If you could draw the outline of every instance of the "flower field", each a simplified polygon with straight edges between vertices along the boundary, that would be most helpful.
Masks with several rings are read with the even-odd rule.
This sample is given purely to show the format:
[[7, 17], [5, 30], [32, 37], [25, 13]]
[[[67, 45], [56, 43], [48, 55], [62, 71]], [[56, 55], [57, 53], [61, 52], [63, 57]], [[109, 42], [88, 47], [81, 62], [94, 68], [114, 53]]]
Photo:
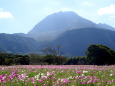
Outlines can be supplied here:
[[84, 65], [19, 65], [17, 66], [0, 66], [0, 86], [115, 86], [115, 66], [102, 66]]

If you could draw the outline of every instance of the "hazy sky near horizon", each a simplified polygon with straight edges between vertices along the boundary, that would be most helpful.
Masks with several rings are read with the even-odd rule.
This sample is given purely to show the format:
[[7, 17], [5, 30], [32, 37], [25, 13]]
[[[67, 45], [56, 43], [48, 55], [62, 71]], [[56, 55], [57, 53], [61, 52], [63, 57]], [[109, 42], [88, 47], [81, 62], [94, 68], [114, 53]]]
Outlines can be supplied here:
[[115, 27], [115, 0], [0, 0], [0, 33], [26, 33], [31, 30], [32, 30], [35, 25], [47, 16], [53, 13], [61, 11], [73, 11], [79, 15], [83, 17], [96, 23], [105, 23], [110, 25], [114, 27]]

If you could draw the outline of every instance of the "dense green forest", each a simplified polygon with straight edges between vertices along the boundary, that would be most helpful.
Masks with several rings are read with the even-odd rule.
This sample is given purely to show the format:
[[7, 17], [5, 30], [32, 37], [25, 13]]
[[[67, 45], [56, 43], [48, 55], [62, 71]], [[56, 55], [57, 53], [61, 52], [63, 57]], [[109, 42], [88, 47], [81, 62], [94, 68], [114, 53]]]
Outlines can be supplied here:
[[86, 52], [86, 56], [82, 56], [70, 57], [64, 57], [61, 51], [60, 52], [60, 48], [62, 47], [58, 46], [53, 47], [49, 46], [43, 49], [42, 52], [44, 53], [43, 55], [37, 54], [33, 54], [33, 53], [26, 55], [13, 54], [9, 53], [4, 53], [0, 52], [0, 65], [111, 65], [115, 64], [115, 51], [114, 51], [108, 47], [104, 45], [98, 44], [91, 44], [93, 45], [89, 45], [89, 47], [88, 47]]
[[[0, 51], [3, 52], [9, 52], [15, 54], [23, 54], [28, 53], [33, 51], [33, 52], [37, 51], [36, 48], [37, 48], [38, 44], [37, 46], [38, 43], [33, 39], [28, 37], [19, 36], [14, 34], [9, 34], [1, 33], [0, 36]], [[33, 45], [36, 46], [36, 47], [33, 47]]]

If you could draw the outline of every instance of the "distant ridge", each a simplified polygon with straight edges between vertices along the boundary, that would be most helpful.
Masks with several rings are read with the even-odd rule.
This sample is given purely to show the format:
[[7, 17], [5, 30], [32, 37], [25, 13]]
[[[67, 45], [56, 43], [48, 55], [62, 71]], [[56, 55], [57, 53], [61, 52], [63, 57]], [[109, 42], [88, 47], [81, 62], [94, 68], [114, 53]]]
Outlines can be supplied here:
[[63, 33], [56, 39], [49, 44], [50, 45], [54, 45], [52, 46], [56, 45], [54, 46], [58, 45], [62, 46], [62, 51], [63, 51], [65, 55], [70, 56], [84, 56], [86, 51], [86, 50], [90, 44], [101, 44], [106, 45], [113, 49], [114, 51], [115, 49], [115, 31], [112, 31], [99, 28], [83, 28], [79, 29], [69, 30]]
[[101, 28], [110, 30], [114, 30], [115, 32], [115, 28], [111, 26], [104, 23], [105, 24], [100, 23], [97, 25]]
[[1, 34], [0, 35], [0, 52], [9, 52], [17, 54], [17, 53], [20, 54], [24, 54], [32, 52], [35, 52], [37, 49], [37, 43], [34, 39], [26, 37], [24, 37], [12, 34], [7, 34], [3, 33]]

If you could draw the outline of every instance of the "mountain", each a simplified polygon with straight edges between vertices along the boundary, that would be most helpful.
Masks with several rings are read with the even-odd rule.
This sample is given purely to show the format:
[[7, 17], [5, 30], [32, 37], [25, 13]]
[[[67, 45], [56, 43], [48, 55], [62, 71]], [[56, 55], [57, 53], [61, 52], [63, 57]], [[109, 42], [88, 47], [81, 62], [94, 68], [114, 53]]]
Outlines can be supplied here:
[[18, 35], [21, 36], [26, 37], [26, 34], [24, 33], [14, 33], [14, 35]]
[[90, 44], [103, 44], [108, 46], [115, 50], [115, 31], [111, 31], [115, 29], [115, 28], [110, 26], [106, 24], [102, 24], [102, 23], [97, 24], [80, 16], [75, 13], [71, 11], [66, 11], [68, 12], [60, 12], [52, 14], [43, 19], [42, 21], [35, 25], [35, 26], [32, 30], [28, 32], [27, 36], [30, 37], [34, 38], [35, 40], [39, 41], [40, 45], [40, 49], [42, 49], [45, 45], [45, 47], [51, 45], [51, 46], [58, 45], [62, 46], [62, 50], [66, 56], [78, 56], [85, 55], [85, 52], [87, 48]]
[[49, 43], [51, 44], [48, 44], [52, 46], [56, 45], [60, 45], [62, 48], [63, 53], [64, 51], [64, 55], [69, 56], [84, 56], [87, 48], [90, 44], [102, 44], [106, 45], [115, 50], [115, 31], [112, 31], [99, 28], [83, 28], [79, 29], [69, 30], [63, 33], [57, 38], [53, 41]]
[[56, 38], [57, 36], [66, 31], [69, 30], [81, 28], [90, 27], [96, 27], [98, 26], [94, 23], [86, 19], [81, 17], [75, 13], [70, 11], [66, 11], [68, 12], [60, 12], [52, 14], [48, 16], [40, 22], [30, 31], [29, 31], [27, 35], [30, 37], [35, 38], [37, 40], [41, 41], [52, 40]]
[[110, 30], [114, 30], [115, 32], [115, 28], [109, 25], [100, 23], [97, 25], [101, 28]]
[[115, 28], [110, 26], [106, 24], [96, 24], [91, 21], [79, 16], [75, 13], [70, 11], [66, 12], [60, 12], [52, 14], [43, 19], [42, 21], [37, 24], [36, 25], [32, 30], [28, 32], [28, 34], [19, 33], [11, 34], [0, 34], [0, 51], [6, 52], [9, 51], [13, 53], [21, 53], [38, 52], [44, 48], [45, 47], [50, 46], [48, 45], [55, 46], [60, 45], [62, 48], [62, 52], [64, 52], [64, 55], [67, 56], [84, 56], [87, 48], [90, 44], [103, 44], [108, 46], [114, 50], [115, 50], [115, 31], [111, 31]]
[[34, 39], [26, 37], [23, 37], [18, 35], [10, 34], [6, 34], [2, 33], [1, 35], [0, 33], [0, 51], [5, 52], [9, 52], [16, 53], [20, 54], [18, 53], [22, 54], [31, 52], [35, 52], [37, 47], [37, 43]]

